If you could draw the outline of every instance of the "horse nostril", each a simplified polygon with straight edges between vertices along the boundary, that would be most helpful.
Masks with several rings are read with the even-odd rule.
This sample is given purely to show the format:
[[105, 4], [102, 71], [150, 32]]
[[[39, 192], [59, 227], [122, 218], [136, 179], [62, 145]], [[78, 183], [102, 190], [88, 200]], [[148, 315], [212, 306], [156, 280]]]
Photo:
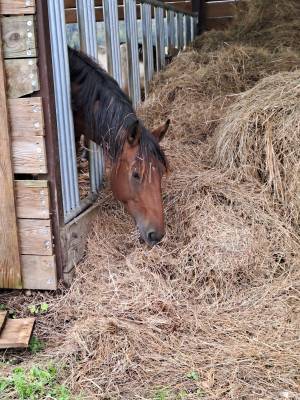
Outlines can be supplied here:
[[149, 242], [153, 243], [151, 244], [155, 244], [159, 242], [162, 238], [164, 236], [159, 233], [154, 231], [150, 231], [148, 234], [148, 238]]

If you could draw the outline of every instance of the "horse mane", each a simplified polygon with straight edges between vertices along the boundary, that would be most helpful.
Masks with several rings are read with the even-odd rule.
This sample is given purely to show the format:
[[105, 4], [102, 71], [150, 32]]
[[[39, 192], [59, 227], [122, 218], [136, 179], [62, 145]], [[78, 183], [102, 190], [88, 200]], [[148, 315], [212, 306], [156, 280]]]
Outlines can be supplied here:
[[[84, 117], [89, 139], [102, 146], [112, 160], [112, 162], [117, 162], [122, 152], [124, 144], [127, 138], [127, 132], [138, 120], [131, 101], [127, 95], [123, 92], [116, 81], [95, 61], [82, 52], [69, 48], [68, 47], [70, 70], [71, 84], [76, 86], [76, 91], [72, 89], [72, 106], [73, 112], [81, 112]], [[161, 162], [163, 166], [167, 169], [167, 162], [165, 154], [152, 134], [139, 122], [141, 129], [141, 134], [137, 156], [138, 159], [143, 160], [146, 166], [150, 163], [152, 157]]]

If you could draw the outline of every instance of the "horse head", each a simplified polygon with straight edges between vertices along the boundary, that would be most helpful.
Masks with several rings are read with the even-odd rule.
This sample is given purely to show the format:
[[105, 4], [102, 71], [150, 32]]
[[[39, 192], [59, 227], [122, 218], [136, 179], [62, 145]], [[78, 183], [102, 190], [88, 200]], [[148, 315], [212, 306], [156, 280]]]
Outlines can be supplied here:
[[168, 121], [150, 133], [137, 119], [130, 127], [126, 129], [122, 150], [117, 162], [113, 165], [111, 173], [111, 188], [116, 199], [122, 202], [129, 213], [134, 219], [142, 237], [146, 243], [152, 246], [158, 243], [163, 237], [165, 232], [163, 206], [162, 201], [161, 184], [162, 176], [167, 170], [167, 162], [164, 154], [159, 144], [168, 129], [170, 121]]

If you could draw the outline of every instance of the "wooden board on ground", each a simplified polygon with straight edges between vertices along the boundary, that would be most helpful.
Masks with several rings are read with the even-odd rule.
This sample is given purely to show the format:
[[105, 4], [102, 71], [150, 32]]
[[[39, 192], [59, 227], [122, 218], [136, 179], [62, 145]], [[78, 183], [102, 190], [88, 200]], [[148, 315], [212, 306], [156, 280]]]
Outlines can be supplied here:
[[28, 219], [18, 219], [18, 225], [20, 242], [21, 254], [34, 255], [53, 255], [53, 246], [52, 237], [51, 224], [50, 220]]
[[8, 110], [11, 133], [11, 137], [26, 136], [44, 136], [44, 124], [42, 103], [42, 99], [39, 97], [32, 97], [28, 98], [24, 98], [8, 99]]
[[13, 138], [12, 142], [12, 146], [13, 164], [14, 173], [21, 174], [40, 174], [47, 173], [45, 142], [44, 137], [37, 136], [35, 137], [19, 137]]
[[34, 20], [32, 15], [28, 16], [1, 17], [0, 24], [2, 28], [2, 32], [3, 48], [4, 58], [15, 58], [36, 57], [36, 45], [34, 24]]
[[47, 256], [25, 255], [21, 255], [22, 268], [22, 272], [23, 288], [26, 289], [51, 290], [57, 290], [57, 273], [56, 269], [55, 256]]
[[31, 337], [34, 325], [35, 318], [24, 318], [22, 319], [7, 319], [4, 327], [1, 333], [0, 338], [0, 349], [13, 348], [27, 348]]
[[30, 14], [35, 14], [35, 0], [0, 0], [0, 15], [11, 15]]
[[7, 92], [9, 98], [17, 98], [34, 92], [39, 90], [39, 84], [37, 62], [37, 58], [27, 58], [25, 59], [11, 59], [5, 60], [5, 68], [7, 80]]
[[5, 89], [6, 91], [4, 68], [2, 54], [2, 48], [1, 29], [0, 32], [0, 147], [1, 151], [0, 162], [0, 248], [0, 288], [21, 288], [21, 270], [19, 252], [14, 194], [14, 188], [12, 166], [11, 147]]
[[0, 335], [4, 327], [6, 321], [7, 315], [7, 311], [0, 311]]
[[49, 190], [48, 186], [48, 182], [44, 180], [22, 180], [18, 181], [15, 181], [16, 197], [17, 218], [42, 219], [49, 219], [50, 217]]

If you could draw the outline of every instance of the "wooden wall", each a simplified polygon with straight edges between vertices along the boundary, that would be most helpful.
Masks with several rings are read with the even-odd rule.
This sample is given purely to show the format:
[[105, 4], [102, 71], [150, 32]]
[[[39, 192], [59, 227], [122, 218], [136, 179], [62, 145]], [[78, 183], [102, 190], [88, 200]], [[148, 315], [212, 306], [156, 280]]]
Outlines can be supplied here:
[[[6, 93], [1, 92], [6, 98], [12, 169], [14, 176], [14, 192], [15, 212], [17, 221], [18, 245], [21, 263], [21, 287], [31, 289], [56, 289], [57, 285], [56, 270], [51, 222], [49, 194], [49, 187], [47, 175], [48, 171], [47, 165], [43, 108], [39, 90], [40, 85], [39, 80], [35, 22], [35, 0], [0, 0], [0, 21], [2, 36], [2, 52], [6, 83]], [[6, 274], [0, 274], [0, 288], [20, 287], [20, 281], [10, 282], [5, 278]], [[3, 272], [9, 267], [4, 264], [0, 254], [0, 266]], [[0, 233], [5, 227], [0, 223]], [[17, 268], [17, 263], [9, 268]]]

